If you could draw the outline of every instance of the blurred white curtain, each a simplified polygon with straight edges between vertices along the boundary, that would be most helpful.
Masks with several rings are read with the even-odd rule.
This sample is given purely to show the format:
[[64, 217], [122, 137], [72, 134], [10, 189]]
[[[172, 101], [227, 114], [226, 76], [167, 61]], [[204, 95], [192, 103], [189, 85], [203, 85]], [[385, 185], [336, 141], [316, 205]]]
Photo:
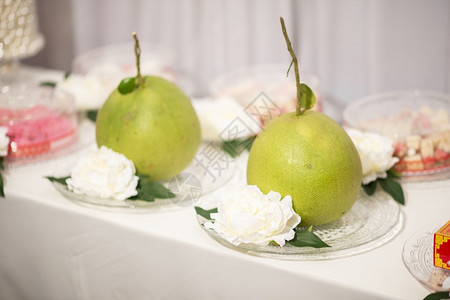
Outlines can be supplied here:
[[74, 56], [102, 45], [131, 41], [131, 31], [137, 31], [142, 40], [169, 46], [174, 49], [177, 59], [177, 68], [189, 76], [199, 87], [198, 94], [207, 95], [209, 81], [219, 74], [242, 66], [266, 63], [286, 63], [286, 69], [291, 61], [280, 28], [279, 17], [283, 16], [300, 60], [301, 70], [312, 70], [320, 76], [322, 90], [345, 101], [351, 101], [370, 93], [399, 89], [426, 89], [450, 93], [450, 1], [444, 0], [367, 0], [280, 0], [164, 0], [37, 0], [41, 29], [47, 40], [46, 48], [29, 62], [49, 67], [68, 70]]

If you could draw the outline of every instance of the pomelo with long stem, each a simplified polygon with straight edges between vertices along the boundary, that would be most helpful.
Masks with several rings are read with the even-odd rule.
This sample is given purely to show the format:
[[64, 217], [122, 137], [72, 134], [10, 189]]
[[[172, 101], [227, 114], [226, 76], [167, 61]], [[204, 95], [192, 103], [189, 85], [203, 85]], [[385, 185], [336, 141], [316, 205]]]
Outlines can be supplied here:
[[135, 41], [135, 50], [137, 69], [137, 76], [122, 80], [117, 89], [112, 92], [99, 111], [96, 122], [96, 139], [98, 146], [104, 145], [115, 151], [123, 154], [134, 162], [138, 172], [149, 176], [151, 180], [162, 180], [171, 178], [180, 172], [191, 163], [197, 151], [201, 141], [200, 124], [190, 100], [176, 85], [160, 77], [154, 76], [142, 76], [140, 72], [140, 49], [137, 35], [133, 33]]
[[348, 212], [355, 202], [361, 188], [362, 168], [359, 155], [352, 141], [343, 128], [331, 118], [319, 112], [309, 110], [314, 104], [315, 100], [313, 92], [304, 84], [300, 83], [297, 59], [293, 50], [285, 27], [284, 20], [280, 18], [282, 29], [292, 61], [295, 69], [297, 89], [297, 107], [296, 112], [282, 114], [269, 122], [267, 126], [259, 133], [250, 151], [247, 166], [247, 184], [256, 185], [266, 194], [271, 190], [278, 192], [283, 196], [291, 195], [293, 203], [293, 208], [302, 218], [301, 226], [326, 224], [338, 220]]

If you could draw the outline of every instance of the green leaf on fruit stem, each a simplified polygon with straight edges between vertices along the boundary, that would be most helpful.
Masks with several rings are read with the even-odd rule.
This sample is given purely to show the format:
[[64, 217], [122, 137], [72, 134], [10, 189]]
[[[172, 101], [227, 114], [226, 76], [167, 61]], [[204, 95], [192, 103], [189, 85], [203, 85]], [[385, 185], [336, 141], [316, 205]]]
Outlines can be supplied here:
[[402, 205], [404, 205], [405, 201], [403, 191], [401, 185], [395, 180], [391, 177], [388, 176], [387, 178], [383, 179], [377, 179], [379, 182], [384, 191], [386, 192], [393, 197], [393, 199]]
[[124, 79], [120, 82], [120, 83], [118, 87], [118, 91], [123, 95], [130, 93], [134, 90], [136, 85], [135, 82], [135, 77], [129, 77]]
[[295, 235], [293, 239], [286, 242], [289, 244], [296, 247], [309, 247], [318, 248], [331, 247], [323, 241], [315, 234], [311, 231], [307, 230], [302, 230], [296, 229], [295, 231]]
[[370, 182], [367, 184], [363, 184], [362, 186], [366, 194], [370, 196], [374, 194], [376, 190], [377, 185], [377, 181], [375, 180], [371, 182]]
[[316, 98], [312, 90], [305, 84], [301, 83], [300, 86], [301, 94], [300, 92], [301, 97], [300, 101], [301, 101], [302, 108], [305, 110], [307, 110], [311, 109], [315, 105], [316, 99]]
[[200, 207], [197, 207], [196, 205], [195, 209], [196, 213], [201, 216], [208, 220], [212, 220], [211, 215], [213, 213], [217, 213], [218, 211], [217, 207], [210, 210], [206, 210]]
[[139, 178], [138, 184], [136, 188], [138, 194], [135, 196], [129, 198], [129, 200], [141, 200], [145, 201], [152, 202], [156, 199], [162, 199], [173, 198], [177, 196], [162, 184], [158, 182], [148, 180], [148, 176], [141, 174], [136, 174]]

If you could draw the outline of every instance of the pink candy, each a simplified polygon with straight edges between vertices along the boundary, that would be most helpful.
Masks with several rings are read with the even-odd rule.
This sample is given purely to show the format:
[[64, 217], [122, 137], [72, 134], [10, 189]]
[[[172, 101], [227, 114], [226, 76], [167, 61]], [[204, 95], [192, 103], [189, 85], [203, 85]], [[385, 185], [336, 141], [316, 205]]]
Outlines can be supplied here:
[[42, 106], [36, 106], [32, 108], [18, 110], [0, 109], [0, 125], [8, 128], [7, 134], [10, 138], [10, 145], [8, 157], [13, 158], [34, 156], [56, 150], [66, 146], [74, 141], [76, 137], [76, 123], [68, 117], [60, 115], [52, 109]]

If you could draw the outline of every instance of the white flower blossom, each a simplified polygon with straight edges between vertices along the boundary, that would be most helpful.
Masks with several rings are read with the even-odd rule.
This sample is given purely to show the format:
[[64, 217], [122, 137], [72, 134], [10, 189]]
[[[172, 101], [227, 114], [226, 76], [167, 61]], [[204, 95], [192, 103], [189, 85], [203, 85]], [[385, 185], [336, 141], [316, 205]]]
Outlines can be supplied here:
[[232, 98], [226, 97], [220, 97], [213, 100], [208, 98], [200, 99], [193, 99], [192, 104], [199, 118], [202, 132], [202, 138], [207, 141], [222, 142], [223, 140], [244, 139], [256, 134], [260, 131], [260, 124], [255, 122], [248, 116], [246, 110]]
[[205, 227], [215, 230], [219, 234], [225, 239], [236, 246], [242, 243], [251, 243], [259, 245], [266, 245], [273, 241], [282, 246], [284, 245], [286, 240], [290, 240], [294, 238], [295, 233], [293, 229], [299, 224], [301, 220], [300, 216], [293, 211], [291, 197], [287, 196], [282, 199], [279, 193], [271, 191], [266, 195], [255, 185], [251, 185], [236, 189], [221, 199], [218, 208], [218, 213], [211, 214], [213, 221], [204, 223]]
[[0, 156], [3, 157], [7, 156], [10, 139], [9, 138], [6, 134], [7, 134], [8, 128], [1, 126], [0, 127]]
[[124, 200], [137, 194], [136, 188], [138, 183], [139, 178], [135, 175], [136, 171], [133, 162], [123, 155], [112, 150], [104, 146], [98, 149], [90, 151], [78, 161], [70, 176], [66, 181], [69, 189], [75, 193], [104, 198], [113, 198], [119, 200]]
[[364, 133], [355, 129], [348, 129], [346, 130], [356, 147], [360, 156], [363, 170], [362, 169], [363, 176], [362, 183], [367, 184], [379, 178], [386, 178], [387, 174], [386, 171], [393, 167], [395, 163], [397, 163], [399, 159], [393, 156], [394, 148], [392, 141], [388, 138], [375, 133]]
[[109, 96], [110, 92], [114, 90], [114, 85], [108, 83], [103, 81], [99, 77], [88, 74], [84, 75], [71, 74], [68, 78], [61, 82], [57, 84], [57, 89], [67, 92], [73, 95], [75, 99], [75, 104], [77, 109], [82, 110], [97, 109], [101, 107], [104, 102]]

